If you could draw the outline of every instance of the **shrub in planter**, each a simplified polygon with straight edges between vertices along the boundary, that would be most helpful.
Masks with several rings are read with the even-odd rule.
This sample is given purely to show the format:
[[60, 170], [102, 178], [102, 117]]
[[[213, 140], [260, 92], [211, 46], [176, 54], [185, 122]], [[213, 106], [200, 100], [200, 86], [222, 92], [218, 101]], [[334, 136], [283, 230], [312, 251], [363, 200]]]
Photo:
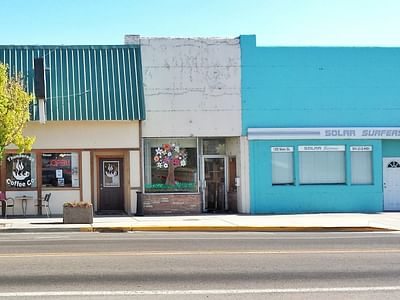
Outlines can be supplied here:
[[80, 201], [82, 202], [68, 202], [64, 203], [63, 208], [63, 223], [68, 224], [92, 224], [93, 222], [93, 206], [90, 202], [86, 202]]

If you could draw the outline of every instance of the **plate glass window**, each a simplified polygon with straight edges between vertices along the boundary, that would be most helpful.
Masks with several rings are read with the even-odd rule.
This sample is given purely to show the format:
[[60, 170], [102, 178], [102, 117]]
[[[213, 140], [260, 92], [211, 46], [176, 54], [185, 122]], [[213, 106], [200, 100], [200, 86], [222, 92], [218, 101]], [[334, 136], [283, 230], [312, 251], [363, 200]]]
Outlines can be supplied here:
[[120, 187], [120, 170], [119, 161], [107, 161], [103, 162], [103, 187]]
[[6, 160], [6, 184], [8, 189], [14, 189], [33, 188], [37, 186], [36, 173], [36, 156], [33, 152], [29, 154], [11, 154], [7, 155]]
[[79, 187], [79, 154], [74, 152], [70, 153], [42, 153], [42, 185], [50, 187]]
[[352, 184], [373, 184], [372, 155], [372, 146], [350, 146], [351, 156], [351, 178]]
[[294, 174], [293, 159], [293, 147], [271, 147], [272, 157], [272, 185], [281, 185], [294, 184], [294, 179], [293, 172]]
[[299, 146], [299, 166], [300, 184], [345, 184], [346, 180], [345, 173], [345, 145], [335, 145], [331, 146], [327, 145], [317, 145], [315, 146]]
[[145, 192], [149, 193], [154, 192], [197, 192], [198, 173], [197, 164], [197, 139], [170, 139], [145, 139], [144, 145], [145, 151], [144, 155], [145, 161]]

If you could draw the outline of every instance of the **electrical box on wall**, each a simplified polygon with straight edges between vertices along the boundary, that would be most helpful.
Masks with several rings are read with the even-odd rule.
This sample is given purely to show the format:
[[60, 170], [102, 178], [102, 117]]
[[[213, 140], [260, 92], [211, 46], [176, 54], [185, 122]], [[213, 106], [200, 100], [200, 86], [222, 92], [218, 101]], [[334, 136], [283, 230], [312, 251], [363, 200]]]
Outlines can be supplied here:
[[235, 180], [235, 185], [236, 187], [240, 187], [240, 177], [236, 177]]

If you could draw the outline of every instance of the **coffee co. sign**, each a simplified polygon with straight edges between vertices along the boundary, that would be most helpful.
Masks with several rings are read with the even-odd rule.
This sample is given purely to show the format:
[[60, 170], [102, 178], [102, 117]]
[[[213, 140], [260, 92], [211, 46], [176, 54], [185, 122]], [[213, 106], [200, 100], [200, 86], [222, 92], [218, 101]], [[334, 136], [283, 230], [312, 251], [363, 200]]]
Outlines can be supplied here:
[[33, 161], [34, 163], [34, 158], [29, 155], [23, 154], [18, 154], [16, 155], [12, 155], [7, 157], [7, 164], [11, 164], [11, 172], [7, 172], [7, 177], [6, 181], [7, 185], [11, 187], [22, 188], [31, 187], [34, 182], [31, 172], [31, 165]]

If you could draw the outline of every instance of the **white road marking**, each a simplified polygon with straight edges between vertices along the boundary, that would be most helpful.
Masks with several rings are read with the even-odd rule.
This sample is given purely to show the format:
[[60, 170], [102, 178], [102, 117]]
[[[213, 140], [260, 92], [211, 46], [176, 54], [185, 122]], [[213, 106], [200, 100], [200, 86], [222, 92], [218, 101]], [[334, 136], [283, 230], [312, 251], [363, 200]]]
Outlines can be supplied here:
[[232, 289], [188, 290], [148, 290], [102, 291], [59, 291], [37, 292], [0, 292], [0, 298], [11, 297], [34, 297], [69, 296], [126, 296], [149, 295], [220, 295], [255, 294], [282, 294], [305, 293], [330, 293], [353, 292], [387, 292], [400, 291], [400, 286], [377, 286], [373, 287], [347, 287], [325, 288], [302, 288], [280, 289]]
[[360, 239], [383, 238], [390, 238], [394, 235], [400, 235], [400, 231], [398, 232], [393, 232], [379, 233], [371, 232], [367, 233], [349, 234], [337, 235], [337, 233], [329, 233], [322, 235], [308, 235], [304, 236], [286, 235], [282, 236], [274, 233], [248, 233], [247, 236], [235, 236], [235, 233], [232, 233], [228, 236], [222, 236], [217, 233], [213, 233], [204, 237], [167, 236], [167, 234], [159, 235], [158, 233], [154, 233], [149, 236], [148, 232], [145, 237], [141, 233], [135, 232], [126, 232], [129, 234], [121, 233], [123, 236], [115, 237], [116, 233], [106, 234], [108, 233], [79, 233], [73, 234], [69, 233], [65, 235], [50, 233], [45, 234], [41, 233], [42, 236], [34, 236], [38, 233], [18, 233], [19, 238], [23, 236], [27, 238], [25, 239], [12, 237], [12, 238], [9, 237], [9, 233], [2, 235], [0, 231], [0, 241], [5, 242], [22, 242], [35, 240], [52, 241], [55, 239], [66, 239], [69, 241], [75, 241], [88, 240], [90, 237], [89, 241], [129, 241], [133, 238], [135, 241], [148, 240], [201, 240], [230, 240], [234, 241], [251, 240], [312, 240], [316, 239], [321, 240]]
[[366, 254], [389, 253], [400, 253], [400, 249], [335, 249], [317, 250], [313, 249], [295, 250], [281, 250], [261, 250], [231, 251], [221, 250], [187, 251], [120, 251], [114, 252], [110, 251], [98, 252], [58, 252], [48, 253], [44, 252], [40, 253], [4, 253], [0, 254], [0, 258], [21, 258], [44, 257], [91, 257], [108, 256], [106, 257], [115, 256], [170, 256], [211, 255], [294, 255], [301, 254], [299, 255], [312, 254], [358, 254], [362, 253]]

